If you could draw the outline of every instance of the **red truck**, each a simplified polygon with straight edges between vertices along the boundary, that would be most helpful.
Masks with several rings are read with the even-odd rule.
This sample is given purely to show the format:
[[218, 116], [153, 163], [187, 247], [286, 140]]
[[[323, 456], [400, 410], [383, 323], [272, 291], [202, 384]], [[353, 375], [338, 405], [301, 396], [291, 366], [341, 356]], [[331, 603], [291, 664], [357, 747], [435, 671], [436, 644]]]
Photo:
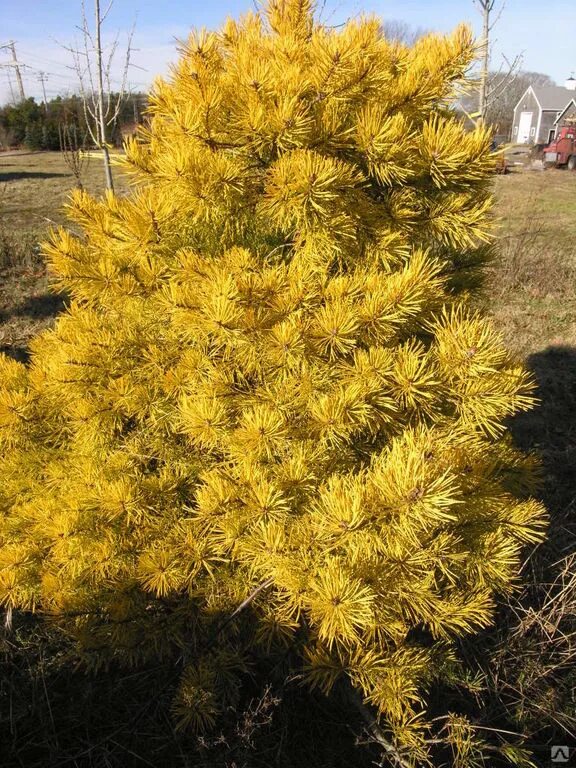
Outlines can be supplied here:
[[566, 166], [570, 170], [576, 170], [576, 126], [572, 125], [568, 125], [560, 128], [559, 132], [553, 142], [544, 148], [544, 163], [549, 166], [556, 166], [554, 167]]

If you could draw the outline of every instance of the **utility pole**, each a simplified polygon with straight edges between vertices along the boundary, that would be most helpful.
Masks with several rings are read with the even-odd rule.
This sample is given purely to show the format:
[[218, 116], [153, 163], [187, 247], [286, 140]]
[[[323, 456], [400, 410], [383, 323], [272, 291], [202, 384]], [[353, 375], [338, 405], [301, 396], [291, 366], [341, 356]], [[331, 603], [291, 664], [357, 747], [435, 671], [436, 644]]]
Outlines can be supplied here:
[[10, 49], [12, 53], [12, 61], [8, 63], [0, 65], [1, 66], [11, 67], [15, 70], [21, 101], [25, 101], [25, 95], [22, 78], [20, 70], [20, 64], [18, 61], [16, 54], [16, 50], [14, 41], [10, 41], [8, 44], [0, 45], [0, 49]]
[[40, 83], [41, 83], [43, 92], [45, 112], [48, 113], [48, 104], [47, 100], [45, 84], [48, 80], [48, 76], [44, 71], [39, 71], [37, 78]]
[[17, 81], [19, 89], [21, 101], [25, 101], [25, 95], [21, 73], [19, 63], [17, 59], [15, 44], [12, 40], [7, 47], [11, 48], [13, 64], [12, 65], [15, 69]]

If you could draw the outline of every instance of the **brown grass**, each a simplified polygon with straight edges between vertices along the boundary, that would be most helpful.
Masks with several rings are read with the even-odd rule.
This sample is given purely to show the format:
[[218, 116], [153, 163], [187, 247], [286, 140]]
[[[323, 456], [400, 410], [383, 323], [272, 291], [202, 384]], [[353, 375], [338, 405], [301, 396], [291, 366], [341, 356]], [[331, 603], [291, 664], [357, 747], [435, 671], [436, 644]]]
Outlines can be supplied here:
[[519, 172], [496, 178], [496, 211], [501, 255], [491, 271], [488, 293], [491, 302], [490, 309], [510, 348], [523, 357], [552, 345], [576, 345], [576, 174], [561, 170]]
[[[75, 180], [60, 153], [21, 152], [0, 154], [0, 350], [20, 360], [26, 359], [28, 343], [38, 333], [52, 324], [56, 313], [62, 309], [65, 297], [51, 292], [39, 245], [51, 227], [65, 223], [66, 219], [64, 207]], [[101, 194], [105, 188], [102, 165], [96, 157], [88, 162], [82, 181], [85, 188], [93, 194]], [[121, 177], [116, 173], [117, 188], [121, 194], [126, 189]]]
[[[70, 191], [76, 183], [60, 152], [19, 152], [0, 154], [0, 219], [3, 229], [13, 232], [34, 232], [41, 236], [50, 225], [65, 223], [64, 206]], [[94, 157], [88, 161], [83, 178], [83, 183], [86, 189], [93, 194], [101, 194], [104, 189], [104, 178], [102, 165], [98, 158]], [[117, 185], [120, 192], [126, 191], [120, 176], [116, 174]]]
[[547, 541], [530, 554], [525, 564], [522, 588], [502, 606], [496, 625], [479, 649], [492, 718], [524, 733], [530, 739], [537, 757], [548, 760], [550, 752], [543, 749], [547, 743], [576, 743], [576, 448], [576, 174], [560, 170], [527, 171], [496, 179], [496, 196], [500, 235], [500, 258], [491, 268], [489, 290], [490, 310], [510, 349], [521, 357], [534, 374], [539, 402], [535, 409], [513, 419], [510, 426], [516, 443], [525, 450], [535, 451], [542, 459], [543, 475], [542, 497], [549, 511], [550, 523]]

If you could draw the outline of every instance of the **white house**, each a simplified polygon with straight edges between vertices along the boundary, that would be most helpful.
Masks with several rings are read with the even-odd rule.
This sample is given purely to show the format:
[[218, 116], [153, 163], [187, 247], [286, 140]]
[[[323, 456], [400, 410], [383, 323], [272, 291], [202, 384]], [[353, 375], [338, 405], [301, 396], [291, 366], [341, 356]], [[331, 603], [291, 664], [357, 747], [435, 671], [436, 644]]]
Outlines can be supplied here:
[[563, 113], [569, 111], [569, 106], [572, 102], [576, 103], [576, 79], [570, 77], [566, 82], [564, 87], [558, 86], [529, 86], [516, 105], [514, 112], [511, 140], [515, 143], [522, 144], [547, 144], [553, 139], [558, 125], [557, 121]]

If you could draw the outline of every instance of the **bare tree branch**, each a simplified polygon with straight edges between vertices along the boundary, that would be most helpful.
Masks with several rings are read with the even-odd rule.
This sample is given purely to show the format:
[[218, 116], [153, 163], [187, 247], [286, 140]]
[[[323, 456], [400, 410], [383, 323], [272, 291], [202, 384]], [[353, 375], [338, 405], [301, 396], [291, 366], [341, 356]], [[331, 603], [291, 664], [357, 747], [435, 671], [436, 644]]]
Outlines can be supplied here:
[[85, 136], [79, 137], [79, 128], [74, 124], [71, 125], [66, 122], [58, 126], [60, 149], [63, 159], [70, 169], [76, 181], [76, 184], [79, 189], [83, 189], [82, 176], [85, 167], [89, 161], [89, 156], [85, 151]]
[[[554, 84], [553, 80], [544, 73], [525, 71], [520, 68], [521, 62], [521, 55], [512, 60], [506, 59], [501, 69], [489, 73], [489, 89], [486, 107], [485, 122], [493, 126], [499, 134], [508, 135], [512, 128], [513, 109], [529, 85], [549, 86]], [[478, 81], [475, 89], [463, 92], [460, 98], [460, 103], [465, 114], [471, 115], [477, 110], [478, 98]]]
[[104, 11], [101, 7], [101, 0], [94, 0], [94, 12], [90, 23], [85, 0], [81, 0], [81, 21], [77, 27], [81, 35], [81, 41], [72, 45], [60, 45], [72, 55], [73, 67], [79, 82], [79, 91], [88, 132], [93, 142], [102, 152], [107, 190], [113, 191], [113, 182], [107, 135], [117, 122], [127, 91], [126, 87], [130, 63], [135, 24], [131, 27], [128, 37], [120, 87], [116, 92], [112, 87], [112, 69], [119, 46], [119, 33], [105, 50], [102, 37], [103, 25], [113, 6], [114, 0], [109, 1]]
[[503, 74], [503, 64], [497, 74], [488, 77], [488, 83], [486, 99], [486, 110], [488, 110], [516, 80], [519, 73], [523, 58], [523, 54], [519, 54], [510, 62], [506, 56], [503, 56], [503, 61], [508, 67], [507, 71]]
[[[503, 61], [498, 72], [490, 76], [490, 54], [491, 50], [490, 37], [492, 31], [500, 19], [505, 7], [505, 0], [503, 0], [497, 9], [497, 0], [474, 0], [474, 4], [479, 8], [483, 18], [483, 24], [481, 54], [481, 63], [478, 94], [478, 111], [480, 121], [485, 122], [488, 109], [514, 81], [516, 73], [520, 70], [522, 59], [522, 54], [517, 55], [511, 62], [503, 55]], [[502, 75], [504, 68], [504, 62], [508, 68], [506, 73]], [[492, 15], [496, 9], [495, 19]]]

